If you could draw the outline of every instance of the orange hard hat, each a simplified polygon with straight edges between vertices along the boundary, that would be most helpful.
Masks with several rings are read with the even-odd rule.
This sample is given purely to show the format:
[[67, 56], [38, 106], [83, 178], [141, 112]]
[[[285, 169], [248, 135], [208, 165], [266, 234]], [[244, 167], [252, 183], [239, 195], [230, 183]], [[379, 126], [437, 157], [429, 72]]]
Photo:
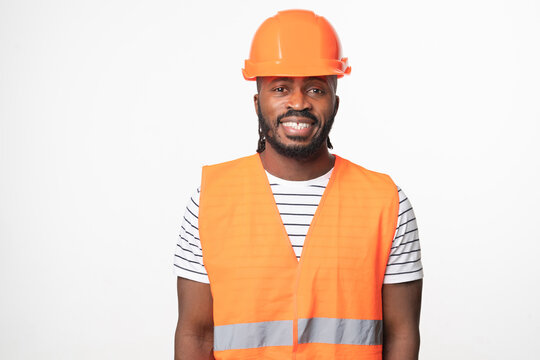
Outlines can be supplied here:
[[277, 12], [278, 14], [264, 21], [257, 31], [253, 39], [249, 59], [245, 60], [245, 66], [242, 70], [245, 80], [254, 80], [259, 76], [313, 76], [336, 75], [340, 77], [350, 73], [351, 69], [346, 58], [341, 58], [341, 48], [339, 38], [331, 25], [325, 18], [307, 10], [289, 10]]

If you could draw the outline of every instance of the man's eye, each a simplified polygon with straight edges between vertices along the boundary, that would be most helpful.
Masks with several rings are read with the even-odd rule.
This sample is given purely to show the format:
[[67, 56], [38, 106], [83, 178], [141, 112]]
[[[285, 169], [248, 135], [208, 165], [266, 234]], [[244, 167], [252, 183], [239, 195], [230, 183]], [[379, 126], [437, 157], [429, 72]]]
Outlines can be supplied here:
[[283, 92], [285, 90], [284, 87], [277, 87], [272, 90], [278, 92]]
[[321, 89], [317, 88], [313, 88], [309, 90], [311, 92], [317, 94], [324, 94], [324, 91]]

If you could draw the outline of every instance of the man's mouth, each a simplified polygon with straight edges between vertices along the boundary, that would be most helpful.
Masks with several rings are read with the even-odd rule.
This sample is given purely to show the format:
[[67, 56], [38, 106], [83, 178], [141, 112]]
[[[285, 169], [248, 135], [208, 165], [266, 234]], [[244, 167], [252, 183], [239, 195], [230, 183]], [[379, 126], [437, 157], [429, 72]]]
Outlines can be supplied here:
[[289, 110], [288, 112], [282, 115], [277, 118], [278, 122], [278, 126], [282, 127], [285, 137], [291, 139], [298, 140], [302, 139], [304, 140], [311, 136], [314, 131], [316, 123], [318, 125], [318, 119], [312, 114], [308, 110], [299, 111]]
[[283, 126], [293, 128], [291, 129], [300, 130], [305, 129], [312, 126], [312, 124], [311, 123], [299, 122], [286, 121], [281, 123]]

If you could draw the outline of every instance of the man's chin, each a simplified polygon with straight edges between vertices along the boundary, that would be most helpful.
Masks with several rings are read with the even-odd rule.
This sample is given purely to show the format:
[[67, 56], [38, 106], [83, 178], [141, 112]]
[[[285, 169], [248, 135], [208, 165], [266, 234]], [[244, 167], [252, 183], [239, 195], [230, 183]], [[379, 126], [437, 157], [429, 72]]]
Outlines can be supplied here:
[[307, 160], [314, 156], [318, 153], [320, 149], [314, 143], [302, 144], [285, 144], [273, 141], [267, 139], [273, 149], [279, 154], [289, 158], [300, 160]]
[[309, 137], [305, 136], [286, 136], [286, 140], [287, 139], [292, 142], [291, 143], [283, 146], [305, 146], [305, 147], [309, 146]]

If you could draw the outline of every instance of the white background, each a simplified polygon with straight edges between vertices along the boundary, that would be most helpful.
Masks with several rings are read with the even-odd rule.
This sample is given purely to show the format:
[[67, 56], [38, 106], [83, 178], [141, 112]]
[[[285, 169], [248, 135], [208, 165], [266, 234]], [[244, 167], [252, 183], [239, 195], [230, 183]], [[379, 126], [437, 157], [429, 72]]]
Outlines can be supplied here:
[[425, 271], [421, 359], [532, 359], [537, 353], [537, 339], [540, 334], [538, 253], [539, 247], [540, 117], [540, 2], [532, 0], [376, 1], [201, 1], [55, 1], [2, 0], [0, 10], [0, 359], [171, 359], [176, 315], [176, 295], [172, 256], [187, 197], [198, 184], [201, 166], [254, 153], [257, 140], [257, 123], [251, 100], [256, 86], [243, 80], [240, 70], [258, 24], [281, 9], [306, 7], [326, 17], [336, 28], [353, 73], [338, 84], [341, 106], [331, 138], [337, 153], [368, 168], [391, 174], [413, 201], [420, 227]]

